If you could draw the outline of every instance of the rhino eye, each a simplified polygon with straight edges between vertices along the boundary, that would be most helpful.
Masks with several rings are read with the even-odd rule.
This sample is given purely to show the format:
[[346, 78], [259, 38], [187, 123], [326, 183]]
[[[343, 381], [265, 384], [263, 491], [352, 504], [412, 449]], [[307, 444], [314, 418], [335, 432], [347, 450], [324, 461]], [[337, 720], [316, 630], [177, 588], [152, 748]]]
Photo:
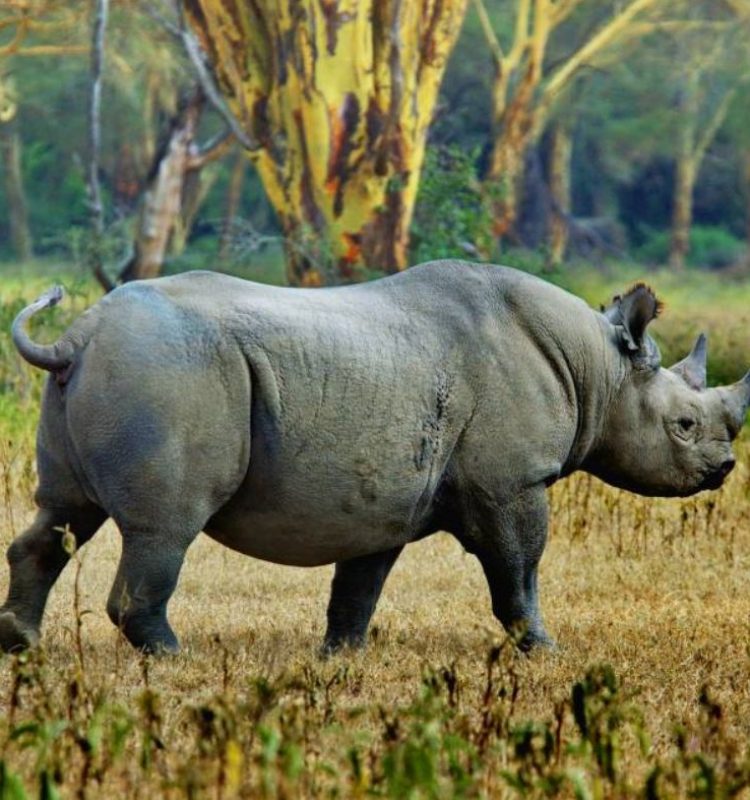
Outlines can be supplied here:
[[678, 419], [678, 424], [681, 430], [687, 433], [691, 431], [694, 427], [696, 423], [694, 419], [687, 417], [683, 417]]

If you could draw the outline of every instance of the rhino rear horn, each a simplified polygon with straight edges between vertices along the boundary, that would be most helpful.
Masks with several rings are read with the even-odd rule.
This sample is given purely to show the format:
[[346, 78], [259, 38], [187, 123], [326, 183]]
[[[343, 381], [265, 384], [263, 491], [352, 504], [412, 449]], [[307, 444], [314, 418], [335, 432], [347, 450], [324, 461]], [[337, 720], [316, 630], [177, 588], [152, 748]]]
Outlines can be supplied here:
[[747, 412], [750, 407], [750, 370], [742, 379], [728, 388], [729, 399], [738, 429], [744, 424]]
[[735, 393], [739, 401], [739, 422], [741, 426], [744, 423], [748, 408], [750, 408], [750, 371], [748, 371], [744, 378], [736, 383], [732, 387], [732, 392]]
[[705, 334], [701, 333], [695, 343], [689, 355], [671, 367], [670, 371], [680, 376], [692, 389], [701, 390], [706, 388], [707, 376], [707, 338]]
[[603, 312], [612, 324], [621, 326], [623, 340], [628, 350], [632, 353], [640, 352], [643, 347], [646, 329], [650, 322], [657, 317], [662, 308], [662, 304], [649, 287], [642, 283], [634, 285], [625, 295], [615, 297], [612, 305]]

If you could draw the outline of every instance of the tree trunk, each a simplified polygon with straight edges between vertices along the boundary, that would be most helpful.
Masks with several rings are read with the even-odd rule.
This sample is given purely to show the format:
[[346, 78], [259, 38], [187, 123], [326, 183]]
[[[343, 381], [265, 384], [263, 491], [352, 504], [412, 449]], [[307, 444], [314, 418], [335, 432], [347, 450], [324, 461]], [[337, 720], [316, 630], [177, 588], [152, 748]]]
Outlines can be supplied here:
[[231, 171], [229, 185], [227, 193], [225, 217], [222, 228], [219, 251], [219, 257], [222, 262], [227, 261], [232, 243], [232, 234], [234, 221], [238, 216], [242, 194], [242, 190], [247, 167], [247, 158], [243, 150], [238, 150]]
[[180, 217], [184, 185], [194, 154], [194, 142], [203, 106], [203, 95], [197, 91], [181, 103], [163, 147], [157, 152], [139, 208], [136, 224], [133, 254], [121, 271], [120, 278], [125, 281], [156, 277], [160, 274], [168, 244]]
[[199, 211], [215, 183], [219, 174], [216, 164], [208, 164], [202, 168], [189, 170], [186, 175], [183, 188], [181, 206], [181, 211], [176, 220], [170, 240], [168, 250], [171, 255], [180, 255], [185, 249]]
[[493, 232], [499, 241], [513, 234], [518, 213], [526, 153], [537, 136], [538, 121], [535, 117], [534, 96], [540, 77], [539, 68], [532, 62], [527, 68], [510, 103], [506, 104], [505, 85], [501, 75], [496, 76], [493, 97], [494, 108], [493, 141], [488, 170], [485, 179], [485, 190], [490, 200], [493, 219]]
[[186, 0], [185, 7], [191, 24], [215, 68], [222, 89], [248, 135], [260, 145], [251, 155], [286, 236], [287, 271], [290, 284], [309, 285], [352, 280], [362, 275], [362, 268], [398, 271], [407, 265], [408, 237], [427, 135], [447, 57], [457, 39], [467, 0], [329, 0], [313, 3], [230, 0]]
[[677, 271], [685, 270], [686, 260], [689, 249], [689, 239], [692, 222], [693, 204], [693, 192], [696, 176], [696, 165], [691, 146], [687, 148], [683, 146], [678, 154], [675, 167], [669, 260], [670, 268]]
[[20, 261], [27, 261], [33, 257], [33, 248], [21, 167], [21, 140], [16, 123], [11, 121], [6, 123], [0, 123], [0, 164], [2, 164], [4, 176], [4, 187], [8, 212], [8, 222], [11, 244], [14, 256]]
[[572, 143], [570, 131], [565, 123], [555, 122], [552, 127], [550, 138], [549, 167], [549, 186], [552, 203], [552, 211], [549, 222], [549, 260], [552, 265], [557, 266], [563, 262], [567, 247], [571, 206], [570, 190]]

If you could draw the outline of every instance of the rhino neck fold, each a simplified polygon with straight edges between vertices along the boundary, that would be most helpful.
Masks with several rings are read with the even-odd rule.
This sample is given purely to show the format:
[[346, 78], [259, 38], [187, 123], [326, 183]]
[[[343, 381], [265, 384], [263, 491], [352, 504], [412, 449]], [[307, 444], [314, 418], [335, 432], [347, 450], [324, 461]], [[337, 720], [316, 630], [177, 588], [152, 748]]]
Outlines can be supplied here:
[[[581, 346], [572, 350], [572, 356], [565, 359], [575, 391], [576, 430], [573, 442], [561, 473], [561, 477], [585, 467], [586, 462], [596, 451], [602, 439], [612, 401], [624, 376], [618, 349], [601, 315], [592, 311]], [[579, 320], [577, 324], [584, 326], [584, 320]]]

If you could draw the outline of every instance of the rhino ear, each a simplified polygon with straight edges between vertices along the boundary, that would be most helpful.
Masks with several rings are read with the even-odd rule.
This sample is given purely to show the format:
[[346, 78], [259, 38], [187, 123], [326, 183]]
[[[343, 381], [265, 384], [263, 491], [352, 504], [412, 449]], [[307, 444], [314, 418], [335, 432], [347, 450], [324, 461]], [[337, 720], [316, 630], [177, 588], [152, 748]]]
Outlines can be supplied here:
[[671, 367], [670, 370], [681, 377], [692, 389], [698, 390], [702, 390], [706, 388], [707, 376], [707, 369], [706, 365], [707, 357], [707, 338], [705, 334], [701, 333], [695, 343], [689, 355], [685, 358]]
[[649, 287], [642, 283], [634, 285], [625, 295], [615, 297], [612, 304], [603, 313], [612, 324], [621, 326], [623, 342], [630, 353], [637, 353], [642, 351], [645, 339], [646, 329], [650, 322], [657, 317], [662, 308], [662, 304]]

